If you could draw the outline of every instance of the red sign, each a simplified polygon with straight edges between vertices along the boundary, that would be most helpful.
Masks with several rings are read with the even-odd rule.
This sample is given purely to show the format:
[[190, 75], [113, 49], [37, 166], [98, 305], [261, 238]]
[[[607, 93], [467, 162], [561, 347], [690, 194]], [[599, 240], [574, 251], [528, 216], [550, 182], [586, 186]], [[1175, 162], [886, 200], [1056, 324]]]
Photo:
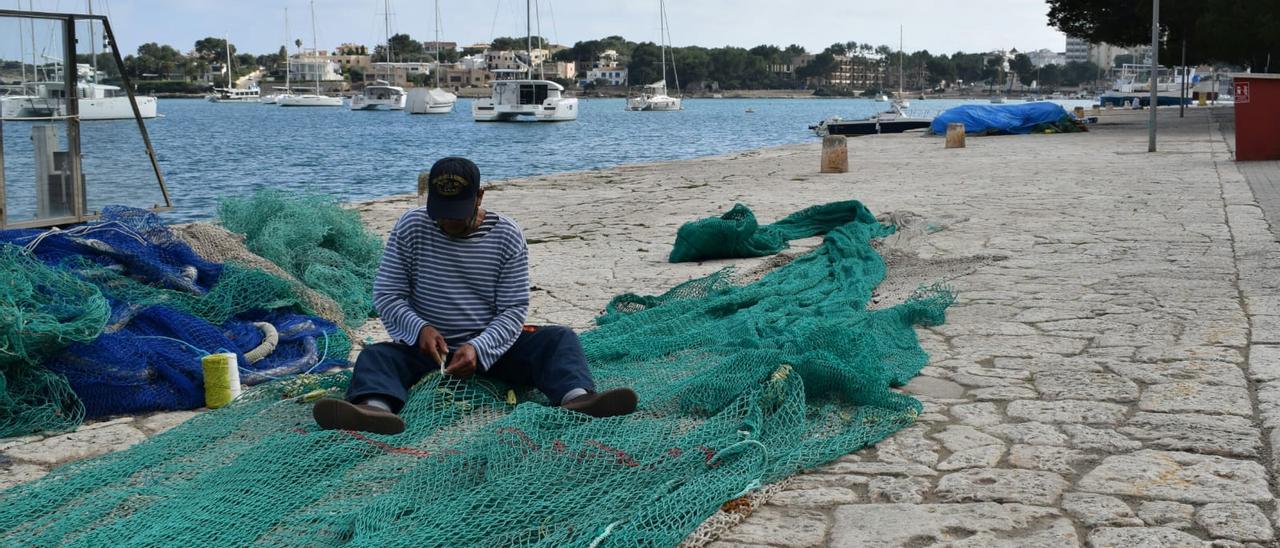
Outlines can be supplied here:
[[1235, 82], [1234, 87], [1235, 103], [1240, 104], [1249, 103], [1250, 82]]

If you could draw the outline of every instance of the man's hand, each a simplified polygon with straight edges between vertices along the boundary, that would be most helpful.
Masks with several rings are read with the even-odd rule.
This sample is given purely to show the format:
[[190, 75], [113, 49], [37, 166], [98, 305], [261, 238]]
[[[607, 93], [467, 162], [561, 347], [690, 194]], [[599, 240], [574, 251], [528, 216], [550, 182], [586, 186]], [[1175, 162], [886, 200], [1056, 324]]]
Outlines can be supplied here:
[[462, 344], [454, 353], [446, 369], [446, 374], [463, 379], [468, 378], [473, 375], [477, 368], [478, 364], [476, 351], [471, 344]]
[[426, 355], [431, 358], [433, 364], [438, 364], [442, 362], [444, 357], [448, 355], [448, 347], [444, 338], [434, 327], [428, 326], [424, 326], [421, 330], [417, 342], [417, 348]]

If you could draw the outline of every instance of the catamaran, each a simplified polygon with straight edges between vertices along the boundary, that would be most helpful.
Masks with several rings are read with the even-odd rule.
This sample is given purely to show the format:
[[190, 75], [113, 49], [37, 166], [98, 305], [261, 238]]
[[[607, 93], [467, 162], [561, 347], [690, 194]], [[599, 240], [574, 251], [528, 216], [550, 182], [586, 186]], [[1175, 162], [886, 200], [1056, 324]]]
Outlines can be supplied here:
[[[678, 97], [672, 97], [668, 95], [666, 83], [666, 65], [668, 55], [667, 51], [669, 44], [669, 31], [665, 8], [665, 0], [660, 0], [660, 30], [662, 79], [655, 83], [650, 84], [643, 87], [639, 96], [628, 98], [626, 105], [626, 110], [633, 111], [675, 111], [682, 110], [682, 99]], [[672, 74], [675, 78], [676, 89], [679, 90], [679, 86], [674, 59], [674, 55], [671, 55]]]
[[420, 88], [413, 88], [408, 91], [408, 113], [413, 114], [443, 114], [452, 112], [458, 96], [445, 90], [440, 87], [440, 74], [442, 66], [439, 47], [440, 43], [439, 36], [440, 19], [439, 0], [435, 1], [435, 62], [432, 70], [435, 77], [435, 87], [430, 89]]
[[[406, 96], [404, 88], [392, 85], [388, 81], [377, 80], [372, 84], [367, 84], [362, 92], [352, 97], [350, 105], [351, 110], [404, 110], [406, 103]], [[392, 46], [390, 39], [389, 20], [390, 11], [389, 0], [384, 0], [384, 25], [386, 36], [385, 56], [388, 64], [393, 63]]]
[[[33, 118], [50, 118], [66, 116], [66, 85], [61, 67], [52, 74], [44, 73], [45, 80], [41, 80], [36, 58], [34, 23], [31, 31], [32, 45], [32, 66], [36, 71], [31, 81], [25, 81], [25, 62], [23, 62], [24, 82], [10, 89], [7, 95], [0, 97], [0, 117], [8, 119]], [[93, 64], [75, 64], [78, 113], [79, 120], [104, 120], [135, 119], [127, 91], [117, 86], [99, 83], [104, 74], [97, 69], [97, 46], [100, 42], [95, 35], [95, 26], [90, 22], [88, 40], [91, 46], [90, 58]], [[157, 101], [155, 97], [136, 95], [135, 100], [140, 116], [145, 119], [157, 118]], [[93, 7], [91, 1], [87, 3], [89, 15], [93, 15]]]
[[532, 13], [532, 0], [526, 0], [527, 22], [527, 64], [524, 70], [494, 70], [496, 77], [513, 76], [523, 72], [526, 78], [500, 80], [493, 82], [491, 97], [478, 99], [472, 103], [473, 120], [479, 122], [534, 120], [539, 122], [570, 121], [576, 120], [578, 115], [578, 98], [564, 97], [564, 87], [552, 81], [533, 78]]
[[[343, 99], [339, 97], [330, 97], [321, 94], [320, 83], [320, 71], [316, 71], [315, 94], [290, 95], [282, 97], [277, 101], [278, 105], [284, 107], [343, 107]], [[313, 45], [313, 51], [319, 51], [316, 45], [316, 40], [314, 0], [310, 2]]]

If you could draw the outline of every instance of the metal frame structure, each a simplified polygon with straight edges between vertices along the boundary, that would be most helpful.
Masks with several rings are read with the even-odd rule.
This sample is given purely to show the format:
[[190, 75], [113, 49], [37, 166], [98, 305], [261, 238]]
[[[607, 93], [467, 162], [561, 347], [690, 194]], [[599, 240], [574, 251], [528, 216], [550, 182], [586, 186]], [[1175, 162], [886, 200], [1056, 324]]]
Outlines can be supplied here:
[[136, 101], [132, 83], [129, 78], [108, 18], [102, 15], [6, 10], [0, 10], [0, 18], [18, 18], [60, 21], [62, 25], [64, 56], [63, 78], [65, 85], [64, 95], [65, 109], [64, 116], [53, 118], [65, 120], [67, 125], [68, 168], [73, 190], [72, 216], [37, 219], [15, 223], [7, 223], [7, 204], [5, 200], [5, 180], [3, 150], [3, 118], [0, 118], [0, 229], [42, 227], [81, 223], [97, 218], [96, 212], [86, 211], [84, 182], [82, 176], [82, 155], [80, 139], [79, 96], [77, 85], [78, 73], [76, 69], [77, 41], [75, 25], [77, 21], [98, 21], [103, 25], [104, 36], [110, 45], [113, 60], [119, 69], [121, 79], [142, 138], [153, 171], [163, 196], [164, 205], [156, 204], [151, 210], [158, 211], [172, 210], [172, 205], [162, 173], [144, 121]]

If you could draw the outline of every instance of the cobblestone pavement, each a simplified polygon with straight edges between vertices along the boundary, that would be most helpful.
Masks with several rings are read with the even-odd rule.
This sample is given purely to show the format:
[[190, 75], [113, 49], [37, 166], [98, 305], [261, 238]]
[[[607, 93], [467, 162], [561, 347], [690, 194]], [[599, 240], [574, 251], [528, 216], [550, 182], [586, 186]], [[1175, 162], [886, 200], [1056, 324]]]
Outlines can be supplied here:
[[[920, 421], [879, 444], [787, 481], [773, 498], [720, 537], [715, 546], [1247, 546], [1275, 544], [1274, 446], [1280, 421], [1280, 305], [1277, 242], [1212, 117], [1231, 114], [1192, 108], [1185, 119], [1161, 115], [1161, 152], [1147, 155], [1144, 115], [1109, 111], [1090, 134], [970, 138], [966, 149], [945, 150], [940, 139], [903, 135], [849, 140], [851, 174], [819, 175], [817, 143], [681, 162], [634, 166], [502, 183], [487, 194], [485, 204], [520, 221], [530, 241], [535, 300], [530, 320], [586, 328], [612, 295], [626, 291], [649, 294], [732, 263], [754, 267], [761, 259], [672, 265], [663, 262], [678, 224], [746, 202], [764, 222], [816, 203], [857, 197], [876, 212], [911, 211], [948, 227], [911, 244], [921, 260], [939, 262], [986, 255], [1004, 258], [950, 280], [960, 295], [945, 325], [919, 332], [932, 362], [905, 390], [926, 402]], [[186, 413], [91, 424], [72, 434], [0, 441], [0, 487], [42, 476], [54, 464], [125, 448], [188, 417]], [[357, 205], [370, 226], [384, 234], [413, 200], [399, 197]], [[373, 324], [366, 334], [375, 341], [386, 336]]]

